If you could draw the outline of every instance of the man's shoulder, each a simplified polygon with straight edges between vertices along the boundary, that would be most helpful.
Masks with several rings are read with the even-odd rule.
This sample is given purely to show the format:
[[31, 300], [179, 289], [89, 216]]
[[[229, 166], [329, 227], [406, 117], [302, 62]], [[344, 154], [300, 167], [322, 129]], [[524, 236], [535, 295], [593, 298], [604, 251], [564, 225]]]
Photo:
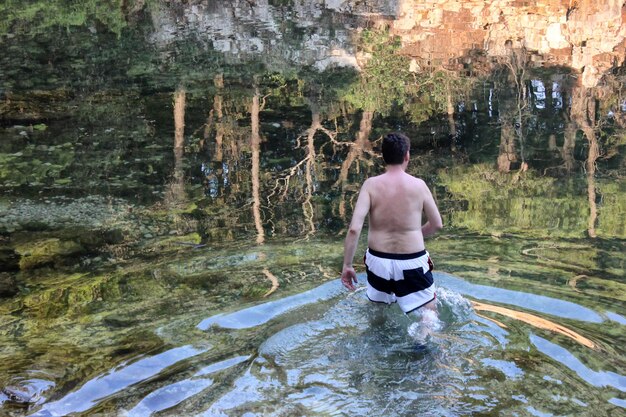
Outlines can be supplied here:
[[409, 180], [421, 186], [426, 186], [426, 184], [424, 180], [420, 178], [407, 173], [407, 175], [409, 178]]
[[379, 174], [381, 175], [373, 176], [372, 176], [368, 178], [363, 182], [363, 186], [370, 186], [379, 182], [382, 180], [383, 180], [385, 174]]

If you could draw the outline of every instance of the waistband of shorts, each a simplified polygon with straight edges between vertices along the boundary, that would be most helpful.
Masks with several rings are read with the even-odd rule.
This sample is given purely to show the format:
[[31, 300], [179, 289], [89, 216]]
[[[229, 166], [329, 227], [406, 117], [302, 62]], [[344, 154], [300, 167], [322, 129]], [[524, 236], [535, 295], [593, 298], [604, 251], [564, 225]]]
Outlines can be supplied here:
[[418, 252], [405, 254], [401, 254], [387, 253], [378, 251], [368, 248], [367, 251], [372, 255], [381, 258], [397, 260], [406, 260], [418, 258], [427, 255], [428, 251], [424, 250]]

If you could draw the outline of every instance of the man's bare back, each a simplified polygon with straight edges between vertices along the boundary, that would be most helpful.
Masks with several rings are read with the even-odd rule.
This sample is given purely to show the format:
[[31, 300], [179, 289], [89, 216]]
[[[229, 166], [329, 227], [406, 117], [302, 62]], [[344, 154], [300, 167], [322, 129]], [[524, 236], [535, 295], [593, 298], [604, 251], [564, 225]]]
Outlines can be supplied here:
[[425, 249], [422, 221], [422, 211], [426, 213], [427, 218], [437, 218], [439, 214], [432, 195], [423, 180], [409, 175], [400, 167], [390, 166], [384, 174], [368, 179], [364, 184], [361, 191], [369, 194], [370, 201], [369, 214], [368, 244], [369, 248], [383, 252], [394, 253], [415, 253]]

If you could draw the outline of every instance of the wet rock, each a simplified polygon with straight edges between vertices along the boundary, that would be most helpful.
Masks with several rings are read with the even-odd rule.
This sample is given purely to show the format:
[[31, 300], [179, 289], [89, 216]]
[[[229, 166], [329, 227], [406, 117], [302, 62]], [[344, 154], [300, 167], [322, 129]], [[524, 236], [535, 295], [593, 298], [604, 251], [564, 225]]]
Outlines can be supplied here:
[[2, 272], [0, 275], [0, 298], [9, 297], [13, 296], [19, 292], [18, 286], [14, 276], [6, 272]]
[[20, 224], [22, 230], [29, 231], [43, 231], [52, 230], [53, 228], [45, 222], [41, 221], [33, 220], [35, 221], [24, 221], [24, 222]]
[[14, 271], [19, 269], [19, 262], [20, 256], [12, 248], [4, 247], [0, 247], [0, 272], [10, 271]]
[[76, 240], [74, 236], [97, 236], [101, 234], [107, 243], [114, 243], [123, 239], [121, 230], [133, 220], [128, 218], [129, 206], [122, 200], [111, 201], [97, 196], [89, 196], [78, 199], [55, 198], [47, 201], [23, 199], [16, 199], [4, 204], [0, 200], [0, 233], [4, 232], [13, 233], [20, 230], [31, 232], [41, 232], [62, 231], [73, 235], [67, 239]]
[[58, 238], [74, 241], [78, 243], [89, 251], [92, 251], [107, 244], [115, 244], [123, 242], [124, 238], [123, 231], [118, 229], [112, 230], [94, 230], [84, 229], [79, 229], [58, 231], [56, 234]]
[[150, 246], [157, 250], [163, 250], [168, 248], [177, 250], [184, 249], [195, 249], [206, 246], [201, 244], [202, 238], [198, 233], [192, 233], [187, 235], [177, 236], [170, 236], [160, 239], [153, 243], [149, 243], [149, 247]]
[[19, 262], [19, 266], [21, 270], [32, 269], [56, 262], [65, 257], [74, 256], [85, 253], [84, 247], [75, 241], [68, 241], [55, 238], [50, 238], [22, 244], [16, 247], [16, 251], [21, 255]]
[[138, 321], [134, 318], [132, 318], [125, 316], [117, 314], [111, 314], [103, 319], [103, 322], [108, 326], [112, 328], [122, 328], [129, 327]]
[[5, 394], [10, 402], [18, 404], [28, 404], [33, 402], [33, 396], [31, 392], [27, 389], [22, 387], [12, 386], [8, 386], [1, 389], [2, 393]]
[[106, 230], [102, 231], [102, 236], [104, 240], [105, 243], [110, 244], [116, 244], [121, 243], [123, 242], [125, 238], [124, 233], [121, 229], [112, 229], [110, 230]]
[[2, 396], [6, 397], [4, 400], [16, 405], [27, 406], [41, 403], [44, 399], [44, 393], [55, 385], [52, 381], [38, 378], [34, 378], [26, 380], [22, 379], [13, 384], [0, 389], [0, 405], [3, 401]]

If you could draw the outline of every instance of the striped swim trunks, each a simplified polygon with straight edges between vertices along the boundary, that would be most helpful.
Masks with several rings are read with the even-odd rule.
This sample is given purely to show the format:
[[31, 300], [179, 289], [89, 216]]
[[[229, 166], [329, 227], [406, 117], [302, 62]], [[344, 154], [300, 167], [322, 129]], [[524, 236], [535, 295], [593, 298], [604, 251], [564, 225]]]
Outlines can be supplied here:
[[433, 285], [432, 262], [426, 250], [410, 254], [393, 254], [367, 249], [364, 259], [367, 275], [367, 295], [370, 301], [389, 304], [397, 302], [404, 313], [408, 313], [417, 309], [434, 300], [436, 296]]

